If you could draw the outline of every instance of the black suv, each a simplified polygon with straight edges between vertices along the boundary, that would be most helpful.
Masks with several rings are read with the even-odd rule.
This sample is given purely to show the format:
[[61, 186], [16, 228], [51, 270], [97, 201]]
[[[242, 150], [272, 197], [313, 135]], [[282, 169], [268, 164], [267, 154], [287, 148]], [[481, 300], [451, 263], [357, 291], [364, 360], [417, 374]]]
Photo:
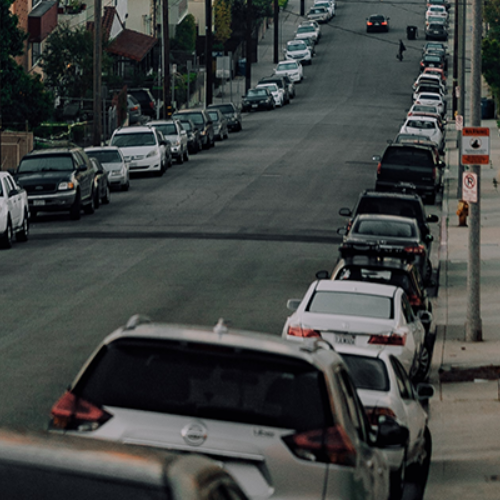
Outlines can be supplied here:
[[184, 110], [178, 111], [172, 115], [172, 119], [181, 121], [186, 119], [190, 119], [198, 130], [199, 130], [203, 149], [208, 149], [215, 146], [215, 142], [213, 122], [205, 109], [186, 109]]
[[[412, 193], [383, 192], [370, 190], [366, 190], [361, 193], [353, 210], [344, 207], [338, 211], [341, 216], [351, 217], [347, 228], [349, 229], [353, 219], [360, 214], [372, 214], [376, 213], [380, 214], [395, 215], [414, 218], [417, 222], [424, 241], [426, 241], [427, 236], [431, 234], [430, 228], [428, 224], [438, 222], [438, 216], [431, 214], [427, 215], [424, 205], [420, 196]], [[430, 251], [430, 241], [428, 244]]]
[[141, 106], [141, 110], [142, 114], [152, 118], [156, 118], [156, 103], [154, 98], [148, 88], [140, 88], [138, 89], [128, 89], [127, 93], [132, 96], [138, 101]]
[[[385, 258], [357, 255], [352, 257], [339, 260], [330, 276], [328, 271], [318, 271], [316, 275], [317, 279], [346, 280], [362, 281], [399, 286], [405, 291], [414, 312], [425, 311], [432, 314], [432, 304], [428, 296], [419, 268], [410, 260], [389, 257]], [[431, 314], [422, 322], [427, 332], [429, 332], [432, 320]]]
[[30, 210], [32, 217], [36, 216], [37, 212], [44, 211], [69, 211], [71, 218], [76, 220], [80, 218], [82, 208], [89, 214], [93, 213], [95, 208], [93, 188], [94, 172], [93, 166], [89, 158], [82, 148], [74, 147], [66, 147], [64, 148], [39, 150], [31, 152], [23, 157], [15, 173], [15, 177], [19, 185], [27, 191]]

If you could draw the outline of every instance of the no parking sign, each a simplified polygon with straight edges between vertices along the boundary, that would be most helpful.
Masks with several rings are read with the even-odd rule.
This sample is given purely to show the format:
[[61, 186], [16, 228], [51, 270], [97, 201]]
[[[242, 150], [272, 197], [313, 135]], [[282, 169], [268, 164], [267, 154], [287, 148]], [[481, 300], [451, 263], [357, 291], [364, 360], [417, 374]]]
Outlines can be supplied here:
[[478, 183], [478, 177], [476, 173], [470, 172], [463, 172], [462, 199], [468, 202], [477, 203], [478, 191], [477, 187]]

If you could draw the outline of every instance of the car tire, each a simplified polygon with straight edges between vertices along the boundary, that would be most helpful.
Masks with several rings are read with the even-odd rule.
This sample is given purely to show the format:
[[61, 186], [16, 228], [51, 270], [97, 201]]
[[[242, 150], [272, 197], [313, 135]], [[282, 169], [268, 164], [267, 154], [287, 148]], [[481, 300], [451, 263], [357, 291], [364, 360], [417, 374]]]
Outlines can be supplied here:
[[70, 209], [70, 218], [73, 220], [79, 220], [81, 217], [81, 197], [79, 191], [76, 196], [75, 200], [71, 208]]
[[102, 199], [102, 203], [105, 204], [109, 204], [110, 202], [110, 188], [107, 184], [105, 193]]
[[9, 249], [12, 247], [13, 239], [13, 230], [11, 221], [9, 216], [7, 223], [6, 229], [0, 237], [0, 247], [4, 249]]
[[177, 160], [177, 164], [183, 164], [184, 162], [184, 157], [182, 152], [178, 155]]
[[406, 449], [405, 451], [404, 458], [402, 462], [401, 467], [396, 471], [390, 471], [390, 491], [389, 500], [401, 500], [403, 494], [406, 477]]
[[96, 206], [95, 202], [96, 198], [94, 192], [93, 192], [90, 198], [90, 202], [88, 203], [84, 206], [84, 210], [85, 214], [90, 215], [94, 213], [96, 208]]
[[29, 233], [29, 222], [28, 215], [27, 211], [25, 211], [21, 230], [16, 233], [16, 240], [19, 242], [24, 242], [28, 241]]
[[96, 209], [97, 210], [100, 206], [100, 201], [101, 203], [100, 197], [98, 191], [95, 191], [94, 194], [94, 209]]
[[130, 182], [128, 178], [127, 181], [127, 182], [121, 186], [121, 190], [124, 191], [128, 191], [130, 187]]
[[429, 374], [431, 363], [430, 353], [428, 348], [425, 344], [423, 345], [419, 361], [419, 365], [416, 374], [414, 378], [416, 382], [424, 382], [427, 378]]
[[184, 152], [184, 161], [187, 162], [189, 161], [189, 152], [187, 148], [186, 148]]
[[421, 490], [423, 492], [425, 488], [429, 473], [432, 451], [432, 438], [429, 429], [426, 427], [424, 431], [424, 446], [425, 456], [422, 463], [413, 464], [409, 466], [406, 472], [406, 481], [416, 484]]

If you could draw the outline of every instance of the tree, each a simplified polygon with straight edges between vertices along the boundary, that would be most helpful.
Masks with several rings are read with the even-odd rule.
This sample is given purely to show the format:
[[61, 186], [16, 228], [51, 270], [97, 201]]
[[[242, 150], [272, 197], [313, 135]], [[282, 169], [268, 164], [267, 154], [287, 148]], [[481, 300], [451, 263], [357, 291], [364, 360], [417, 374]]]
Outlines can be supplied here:
[[232, 33], [231, 26], [231, 5], [228, 0], [215, 0], [213, 5], [214, 11], [214, 20], [215, 30], [214, 39], [219, 42], [223, 44], [230, 38]]
[[40, 79], [37, 75], [32, 76], [24, 72], [23, 68], [12, 58], [23, 54], [25, 35], [18, 27], [17, 17], [11, 13], [9, 9], [14, 0], [0, 0], [0, 94], [2, 118], [3, 123], [16, 128], [24, 128], [26, 121], [32, 127], [47, 119], [50, 115], [52, 107], [52, 97], [45, 89]]
[[489, 28], [486, 39], [485, 37], [482, 42], [482, 72], [486, 81], [491, 88], [497, 102], [500, 98], [500, 0], [490, 0], [485, 4], [484, 13], [484, 19], [488, 24]]
[[170, 42], [170, 46], [171, 50], [183, 50], [193, 52], [196, 47], [196, 36], [197, 38], [196, 20], [192, 14], [188, 14], [183, 20], [176, 28], [175, 36]]

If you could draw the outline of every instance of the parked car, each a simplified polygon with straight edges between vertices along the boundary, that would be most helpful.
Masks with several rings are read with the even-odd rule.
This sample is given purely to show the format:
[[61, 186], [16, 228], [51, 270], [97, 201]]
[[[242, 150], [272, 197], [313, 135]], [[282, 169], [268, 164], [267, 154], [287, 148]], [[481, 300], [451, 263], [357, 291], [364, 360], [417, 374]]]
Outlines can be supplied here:
[[219, 109], [226, 118], [229, 131], [242, 131], [242, 118], [240, 110], [234, 103], [230, 102], [223, 102], [225, 103], [212, 104], [208, 106], [207, 110], [214, 109]]
[[104, 204], [110, 204], [110, 187], [108, 179], [109, 174], [107, 170], [104, 169], [97, 158], [93, 157], [89, 157], [93, 167], [94, 171], [94, 185], [93, 189], [94, 193], [94, 205], [96, 209], [100, 207], [101, 203]]
[[446, 105], [445, 101], [442, 96], [438, 93], [426, 92], [422, 92], [415, 97], [414, 104], [435, 106], [443, 117], [446, 112]]
[[313, 5], [309, 10], [306, 16], [308, 20], [314, 20], [320, 23], [327, 23], [331, 19], [330, 12], [327, 8], [323, 6]]
[[19, 186], [9, 172], [0, 171], [0, 248], [6, 249], [11, 248], [15, 236], [18, 241], [24, 242], [28, 240], [29, 230], [29, 219], [30, 215], [28, 197], [25, 189]]
[[336, 7], [335, 2], [328, 0], [315, 0], [314, 2], [314, 6], [317, 7], [325, 7], [327, 10], [329, 15], [329, 19], [332, 19], [335, 15], [336, 11]]
[[115, 146], [103, 146], [101, 147], [93, 147], [85, 148], [85, 151], [90, 158], [96, 158], [108, 173], [108, 181], [110, 185], [110, 188], [116, 188], [126, 192], [130, 188], [129, 169], [129, 165], [119, 148]]
[[230, 498], [234, 500], [249, 500], [238, 484], [223, 468], [220, 463], [197, 454], [187, 454], [95, 439], [87, 439], [77, 436], [61, 436], [50, 433], [4, 430], [0, 432], [0, 485], [3, 500], [61, 500], [65, 499], [80, 500], [176, 500], [213, 500], [221, 498]]
[[420, 382], [415, 389], [400, 361], [385, 348], [378, 351], [345, 345], [336, 345], [336, 349], [348, 367], [360, 398], [368, 415], [372, 426], [376, 429], [380, 419], [390, 417], [409, 429], [409, 439], [405, 446], [388, 448], [383, 450], [390, 465], [391, 499], [398, 500], [402, 498], [404, 487], [407, 481], [418, 477], [421, 483], [425, 483], [428, 475], [432, 450], [432, 439], [428, 424], [428, 414], [423, 406], [434, 393], [433, 386]]
[[40, 212], [68, 211], [71, 218], [75, 220], [80, 219], [82, 207], [87, 214], [92, 214], [94, 210], [94, 195], [93, 188], [94, 170], [89, 158], [83, 149], [76, 147], [65, 147], [54, 149], [45, 149], [32, 151], [23, 157], [15, 173], [16, 182], [27, 191], [31, 217], [35, 217]]
[[381, 214], [394, 215], [414, 218], [417, 222], [421, 234], [425, 242], [428, 242], [427, 248], [430, 254], [430, 239], [427, 235], [431, 235], [430, 223], [437, 223], [439, 220], [438, 216], [433, 214], [427, 214], [422, 200], [419, 195], [412, 193], [389, 192], [369, 190], [364, 190], [360, 194], [356, 203], [352, 210], [343, 206], [339, 211], [340, 216], [350, 217], [346, 228], [349, 230], [353, 220], [357, 216], [363, 214]]
[[391, 420], [379, 423], [377, 437], [372, 434], [355, 388], [341, 359], [326, 342], [306, 341], [300, 345], [269, 335], [230, 330], [221, 319], [214, 329], [154, 323], [140, 316], [133, 316], [127, 324], [103, 340], [68, 389], [52, 408], [50, 427], [52, 431], [110, 440], [132, 442], [137, 445], [200, 453], [223, 463], [226, 470], [233, 475], [250, 498], [355, 498], [361, 500], [386, 500], [388, 496], [388, 465], [378, 447], [403, 445], [408, 439], [408, 430]]
[[258, 110], [262, 109], [269, 110], [275, 109], [275, 101], [270, 91], [267, 87], [263, 88], [257, 88], [249, 89], [245, 96], [242, 96], [242, 111], [247, 111]]
[[433, 204], [442, 186], [442, 171], [445, 163], [436, 158], [429, 148], [417, 145], [397, 144], [390, 144], [385, 150], [382, 156], [375, 155], [373, 159], [378, 162], [376, 186], [376, 190], [383, 191], [400, 190], [404, 188], [415, 191], [430, 203]]
[[194, 124], [191, 120], [183, 117], [180, 121], [182, 127], [186, 131], [188, 139], [188, 150], [190, 154], [195, 154], [199, 152], [202, 148], [202, 142], [198, 128]]
[[142, 112], [140, 103], [131, 95], [127, 95], [127, 105], [129, 124], [131, 125], [140, 123], [142, 119]]
[[319, 34], [317, 29], [311, 23], [306, 25], [302, 25], [298, 26], [295, 36], [295, 38], [299, 40], [305, 38], [310, 38], [316, 45], [319, 41]]
[[380, 14], [373, 14], [366, 19], [366, 32], [389, 32], [389, 20], [390, 18]]
[[294, 82], [298, 82], [300, 83], [303, 79], [303, 70], [302, 65], [298, 62], [294, 60], [288, 60], [279, 62], [276, 67], [273, 71], [276, 76], [287, 76]]
[[377, 351], [383, 346], [387, 347], [391, 353], [399, 359], [412, 379], [417, 379], [429, 370], [429, 355], [425, 342], [425, 330], [420, 320], [416, 317], [402, 288], [393, 286], [366, 282], [319, 280], [312, 283], [302, 299], [289, 299], [286, 307], [294, 313], [286, 320], [281, 336], [289, 340], [302, 341], [307, 338], [321, 338], [334, 345], [343, 344], [373, 349]]
[[265, 88], [267, 88], [270, 92], [275, 102], [275, 106], [282, 107], [284, 104], [284, 90], [279, 88], [277, 84], [275, 83], [259, 83], [256, 87], [256, 89]]
[[220, 109], [216, 108], [206, 109], [213, 123], [214, 131], [215, 138], [220, 141], [224, 140], [229, 138], [228, 122], [225, 116]]
[[190, 119], [199, 130], [203, 149], [208, 149], [215, 146], [215, 137], [213, 124], [206, 110], [202, 109], [184, 109], [175, 112], [172, 116], [172, 119], [181, 120], [186, 119]]
[[110, 145], [120, 148], [126, 161], [129, 162], [129, 170], [131, 173], [142, 172], [147, 173], [151, 172], [159, 176], [163, 175], [169, 166], [171, 166], [170, 148], [167, 142], [160, 132], [150, 126], [136, 126], [134, 127], [125, 127], [115, 130], [110, 140]]
[[424, 284], [419, 268], [413, 261], [411, 257], [405, 258], [358, 255], [354, 255], [338, 261], [331, 274], [323, 270], [316, 273], [317, 279], [347, 280], [354, 281], [364, 281], [399, 286], [404, 290], [415, 314], [418, 315], [418, 311], [425, 311], [429, 314], [420, 318], [428, 335], [432, 326], [432, 304]]
[[429, 257], [429, 244], [434, 238], [430, 234], [425, 237], [421, 235], [417, 222], [414, 218], [391, 215], [373, 214], [362, 214], [355, 217], [350, 228], [340, 228], [338, 232], [344, 235], [344, 239], [339, 248], [340, 253], [342, 257], [350, 256], [364, 253], [370, 255], [386, 255], [414, 260], [426, 282], [430, 281], [432, 274], [432, 267]]
[[437, 144], [440, 153], [444, 153], [445, 139], [443, 132], [439, 125], [439, 119], [428, 116], [423, 116], [411, 116], [407, 118], [401, 127], [399, 133], [404, 134], [413, 134], [425, 137]]
[[[387, 141], [390, 143], [399, 144], [414, 145], [418, 145], [427, 147], [438, 160], [440, 157], [440, 152], [437, 144], [426, 137], [426, 136], [407, 133], [399, 133], [396, 137], [393, 142]], [[414, 116], [419, 116], [418, 114]]]
[[286, 46], [283, 50], [284, 57], [288, 60], [292, 60], [296, 61], [301, 64], [305, 64], [309, 65], [312, 64], [312, 58], [313, 54], [312, 51], [307, 44], [304, 39], [298, 39], [287, 42]]
[[172, 157], [176, 160], [178, 164], [182, 164], [186, 161], [189, 161], [188, 141], [187, 133], [183, 128], [178, 120], [153, 120], [147, 124], [160, 131], [165, 139], [169, 142], [170, 150]]
[[283, 90], [283, 94], [284, 104], [289, 104], [292, 96], [291, 96], [290, 92], [294, 92], [292, 93], [295, 94], [294, 86], [293, 82], [288, 81], [285, 79], [285, 75], [281, 75], [273, 74], [272, 76], [266, 77], [259, 80], [258, 84], [264, 84], [269, 83], [276, 84], [279, 88]]
[[132, 96], [140, 103], [141, 109], [142, 114], [151, 118], [156, 118], [156, 112], [157, 104], [151, 92], [148, 88], [135, 88], [133, 89], [127, 89], [128, 94]]

